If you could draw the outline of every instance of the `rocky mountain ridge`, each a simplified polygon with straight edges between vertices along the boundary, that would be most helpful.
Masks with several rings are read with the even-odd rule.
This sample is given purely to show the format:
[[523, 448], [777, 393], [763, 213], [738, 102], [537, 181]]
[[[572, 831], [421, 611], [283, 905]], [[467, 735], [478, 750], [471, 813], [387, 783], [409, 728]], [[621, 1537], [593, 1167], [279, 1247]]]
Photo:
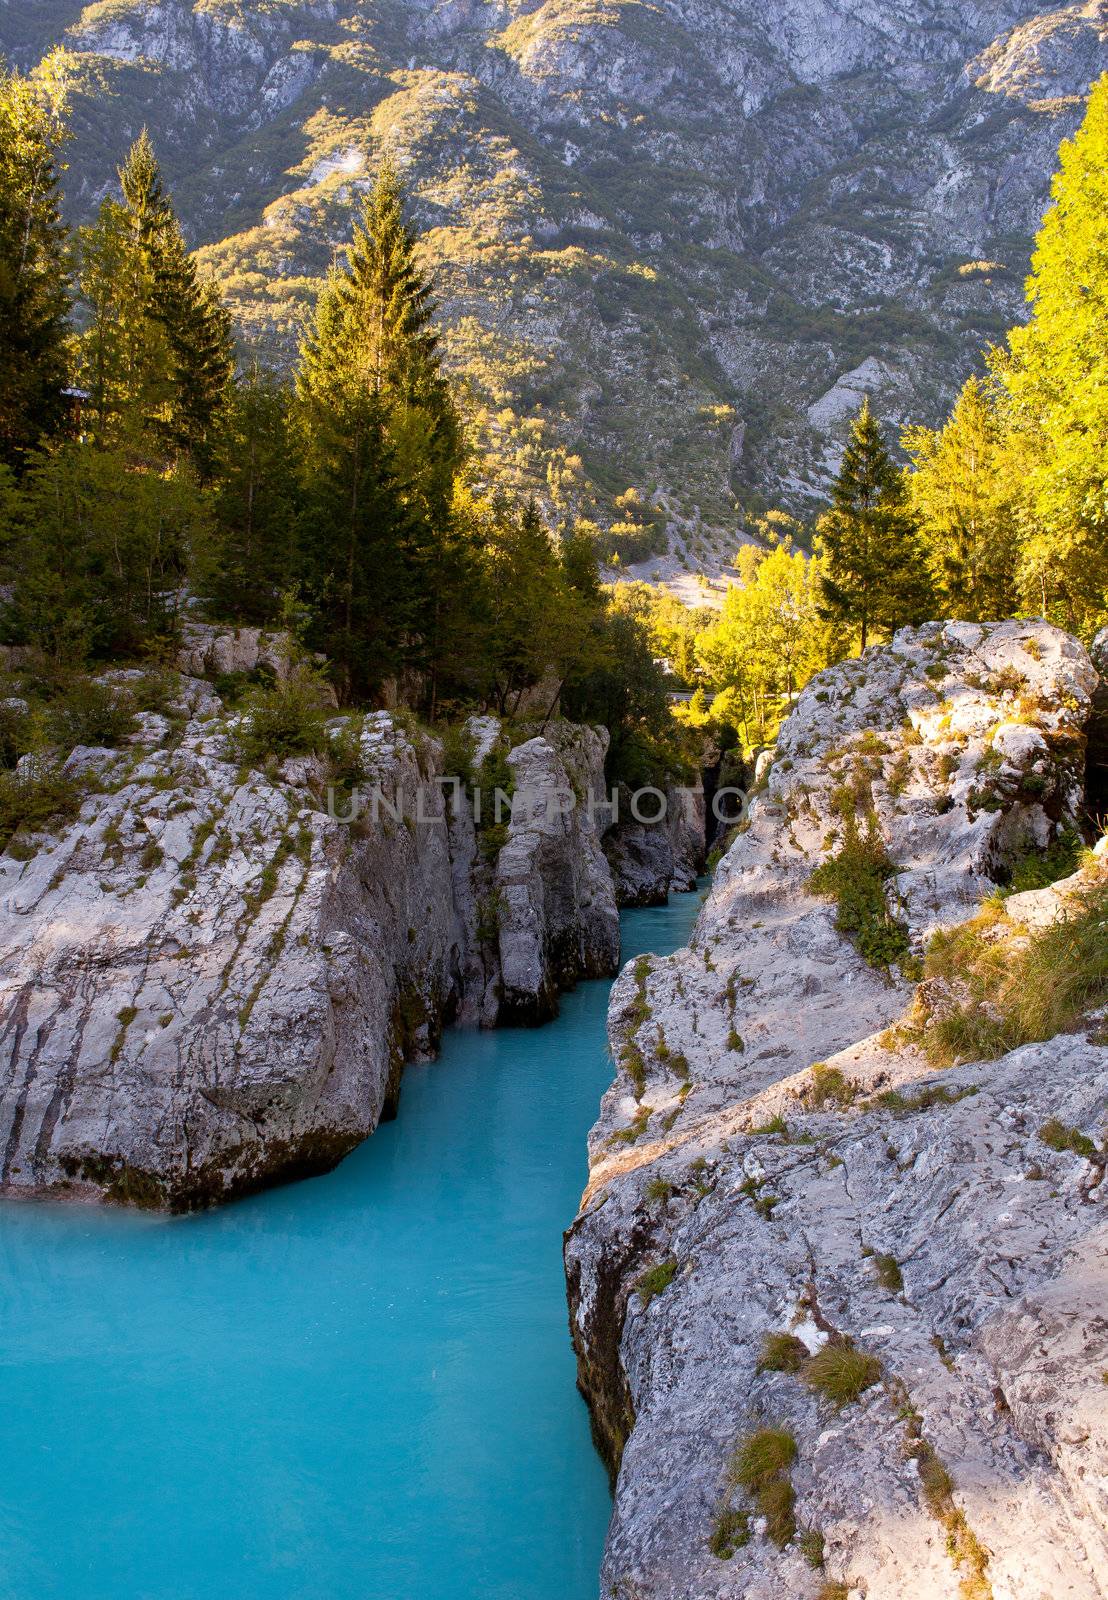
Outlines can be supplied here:
[[[1108, 869], [1104, 843], [1066, 882], [994, 899], [1016, 864], [1065, 833], [1077, 817], [1097, 673], [1077, 642], [1040, 621], [993, 625], [929, 624], [815, 678], [784, 728], [765, 787], [721, 865], [688, 949], [663, 960], [640, 958], [616, 982], [608, 1022], [618, 1073], [590, 1139], [590, 1181], [565, 1248], [573, 1333], [598, 1439], [618, 1477], [601, 1590], [603, 1600], [782, 1600], [1037, 1600], [1108, 1595], [1108, 1342], [1104, 1189], [1108, 1126], [1108, 1055], [1103, 1008], [1013, 1045], [997, 1000], [979, 997], [977, 973], [1017, 971], [1037, 932], [1073, 928], [1051, 980], [1027, 967], [1025, 988], [1062, 985], [1085, 959], [1103, 965]], [[919, 955], [934, 935], [961, 929], [944, 967], [920, 984]], [[942, 1036], [957, 1064], [937, 1072], [933, 1040]], [[846, 852], [838, 877], [812, 873]]]
[[517, 476], [567, 507], [593, 504], [610, 517], [613, 496], [631, 483], [669, 508], [681, 563], [696, 568], [733, 542], [737, 504], [779, 499], [803, 509], [819, 495], [850, 412], [867, 389], [893, 420], [936, 421], [985, 344], [1019, 316], [1029, 241], [1045, 204], [1058, 141], [1076, 125], [1089, 82], [1107, 65], [1105, 0], [1046, 9], [1025, 1], [782, 0], [770, 8], [736, 0], [290, 0], [258, 8], [233, 0], [51, 0], [32, 9], [0, 0], [0, 49], [27, 65], [56, 41], [72, 52], [76, 138], [70, 152], [72, 214], [88, 216], [138, 128], [150, 124], [187, 223], [253, 343], [272, 360], [286, 360], [334, 251], [348, 238], [352, 206], [385, 151], [404, 167], [441, 297], [449, 361], [471, 382], [484, 441]]

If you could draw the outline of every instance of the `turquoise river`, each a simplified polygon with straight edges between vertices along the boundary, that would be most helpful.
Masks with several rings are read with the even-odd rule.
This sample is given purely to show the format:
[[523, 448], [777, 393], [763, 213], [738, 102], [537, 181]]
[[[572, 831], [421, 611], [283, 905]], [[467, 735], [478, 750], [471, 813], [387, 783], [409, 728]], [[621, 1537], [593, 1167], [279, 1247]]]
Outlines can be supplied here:
[[[166, 1219], [77, 1205], [0, 1203], [0, 1600], [594, 1600], [609, 1503], [605, 1473], [591, 1446], [587, 1411], [575, 1388], [561, 1265], [561, 1240], [584, 1185], [584, 1139], [611, 1073], [604, 1028], [608, 983], [587, 983], [565, 998], [560, 1019], [539, 1031], [451, 1032], [437, 1063], [408, 1069], [399, 1115], [332, 1173], [193, 1218]], [[624, 958], [686, 943], [700, 896], [675, 896], [668, 908], [624, 914]]]

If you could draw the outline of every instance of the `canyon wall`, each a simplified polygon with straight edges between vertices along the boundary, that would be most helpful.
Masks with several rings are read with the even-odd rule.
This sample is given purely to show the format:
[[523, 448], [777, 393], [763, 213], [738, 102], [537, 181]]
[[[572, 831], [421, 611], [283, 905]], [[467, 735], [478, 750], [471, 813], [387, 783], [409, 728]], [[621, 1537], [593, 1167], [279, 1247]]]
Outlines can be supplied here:
[[[608, 1025], [618, 1072], [589, 1141], [590, 1180], [565, 1250], [578, 1375], [617, 1488], [601, 1583], [604, 1600], [905, 1600], [1088, 1600], [1108, 1594], [1108, 1221], [1104, 1207], [1108, 1058], [1103, 991], [1108, 932], [1108, 853], [1072, 854], [1097, 675], [1081, 646], [1056, 628], [1037, 622], [927, 625], [815, 678], [783, 730], [769, 777], [720, 867], [689, 947], [664, 960], [639, 958], [613, 989]], [[1071, 856], [1053, 887], [1020, 887], [1050, 854]], [[1027, 993], [1003, 990], [1006, 973], [1021, 974]]]
[[[615, 889], [590, 810], [552, 802], [602, 790], [606, 734], [561, 724], [505, 753], [515, 784], [509, 816], [474, 818], [469, 788], [445, 777], [439, 741], [383, 711], [327, 724], [337, 762], [299, 754], [251, 768], [235, 747], [245, 712], [228, 709], [198, 670], [241, 672], [283, 661], [279, 645], [247, 629], [233, 637], [193, 628], [161, 712], [140, 712], [123, 748], [64, 751], [66, 772], [88, 788], [77, 819], [56, 833], [22, 836], [0, 858], [0, 1184], [5, 1192], [88, 1191], [139, 1204], [188, 1208], [334, 1164], [395, 1108], [404, 1060], [433, 1052], [444, 1022], [542, 1021], [556, 1012], [559, 992], [582, 978], [614, 973], [620, 949]], [[469, 728], [476, 754], [506, 740], [494, 718]], [[348, 782], [329, 809], [325, 793], [337, 764]], [[123, 694], [141, 673], [111, 673], [101, 681]], [[352, 806], [351, 773], [362, 804]]]

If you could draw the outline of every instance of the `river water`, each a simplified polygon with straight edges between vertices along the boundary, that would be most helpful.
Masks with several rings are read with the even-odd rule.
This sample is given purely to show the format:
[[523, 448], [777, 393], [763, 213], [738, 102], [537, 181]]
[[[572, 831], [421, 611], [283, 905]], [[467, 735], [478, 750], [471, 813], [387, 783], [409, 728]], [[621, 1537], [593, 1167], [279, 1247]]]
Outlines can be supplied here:
[[[560, 1249], [585, 1179], [584, 1138], [610, 1075], [604, 1024], [609, 984], [596, 982], [566, 997], [559, 1020], [538, 1031], [450, 1032], [439, 1061], [407, 1071], [400, 1114], [330, 1174], [196, 1217], [170, 1219], [78, 1206], [0, 1203], [0, 1595], [5, 1600], [594, 1600], [609, 1503], [605, 1473], [591, 1446], [586, 1408], [575, 1391]], [[665, 954], [687, 941], [700, 896], [623, 916], [624, 960], [646, 950]]]

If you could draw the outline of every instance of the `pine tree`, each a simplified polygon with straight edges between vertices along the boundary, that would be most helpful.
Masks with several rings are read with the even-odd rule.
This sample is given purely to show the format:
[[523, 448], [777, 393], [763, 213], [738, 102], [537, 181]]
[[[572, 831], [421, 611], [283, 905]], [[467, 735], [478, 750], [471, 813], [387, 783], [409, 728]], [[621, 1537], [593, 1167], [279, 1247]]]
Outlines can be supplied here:
[[906, 501], [902, 477], [891, 458], [867, 397], [853, 425], [840, 470], [832, 487], [832, 506], [819, 522], [822, 558], [820, 615], [835, 626], [858, 632], [863, 651], [873, 630], [891, 631], [901, 625], [924, 620], [933, 600], [917, 528]]
[[210, 476], [233, 371], [230, 319], [212, 285], [201, 283], [165, 189], [151, 143], [145, 129], [131, 149], [119, 174], [123, 202], [104, 200], [96, 225], [83, 235], [81, 285], [87, 323], [81, 346], [83, 380], [90, 393], [90, 423], [93, 436], [104, 445], [124, 444], [137, 458], [187, 460], [203, 480]]
[[306, 452], [301, 491], [300, 566], [314, 614], [312, 642], [335, 662], [344, 694], [351, 699], [371, 696], [408, 664], [413, 648], [422, 637], [426, 611], [420, 524], [413, 519], [397, 489], [378, 399], [370, 390], [319, 397], [302, 394], [297, 412]]
[[337, 383], [370, 391], [377, 397], [398, 480], [419, 514], [440, 525], [447, 513], [463, 452], [460, 420], [440, 367], [437, 336], [432, 328], [433, 306], [431, 287], [416, 261], [416, 237], [404, 221], [403, 193], [393, 168], [386, 163], [366, 201], [347, 254], [345, 270], [332, 273], [321, 298], [316, 334], [307, 341], [302, 358], [302, 386], [318, 393]]
[[906, 480], [910, 503], [917, 516], [945, 615], [973, 620], [993, 620], [1010, 615], [1016, 604], [1015, 580], [1019, 546], [1015, 481], [1001, 423], [982, 381], [972, 376], [966, 383], [946, 425], [939, 432], [924, 428], [907, 429], [902, 442], [915, 463]]
[[1019, 579], [1025, 603], [1077, 629], [1091, 630], [1108, 607], [1108, 77], [1106, 73], [1093, 87], [1082, 127], [1060, 148], [1060, 166], [1052, 185], [1053, 203], [1038, 235], [1027, 291], [1032, 313], [1029, 323], [1010, 332], [1007, 352], [994, 357], [994, 368], [1005, 390], [1014, 437], [1012, 443], [1028, 531], [1021, 553]]
[[290, 421], [290, 395], [255, 367], [236, 387], [228, 407], [213, 503], [215, 530], [208, 566], [197, 580], [220, 616], [251, 624], [273, 623], [280, 617], [285, 598], [294, 589], [299, 575], [296, 530], [299, 451]]
[[64, 95], [58, 62], [49, 57], [34, 79], [0, 70], [0, 439], [0, 461], [22, 471], [30, 452], [62, 431], [67, 417], [67, 323], [70, 285], [67, 235], [60, 218], [59, 183], [60, 149], [64, 139]]

